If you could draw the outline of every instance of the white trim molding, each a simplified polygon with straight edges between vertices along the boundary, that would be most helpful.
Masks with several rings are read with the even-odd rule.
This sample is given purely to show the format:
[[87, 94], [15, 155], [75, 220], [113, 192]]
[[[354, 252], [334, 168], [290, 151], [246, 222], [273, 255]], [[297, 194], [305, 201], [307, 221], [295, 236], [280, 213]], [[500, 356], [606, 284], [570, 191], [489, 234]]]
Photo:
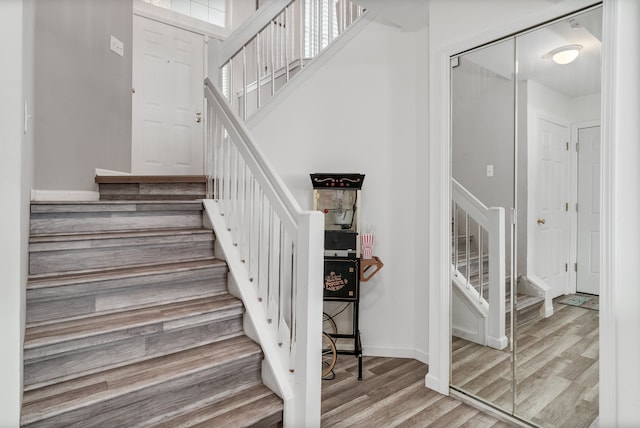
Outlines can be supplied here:
[[363, 344], [363, 348], [362, 352], [364, 356], [386, 357], [395, 358], [408, 358], [415, 359], [428, 365], [428, 352], [408, 347], [386, 346], [375, 346]]
[[637, 258], [640, 253], [640, 224], [637, 217], [640, 210], [640, 195], [637, 188], [640, 183], [640, 124], [637, 119], [640, 112], [640, 84], [638, 77], [640, 66], [639, 56], [629, 53], [640, 50], [640, 2], [623, 0], [605, 0], [603, 14], [603, 93], [601, 164], [601, 251], [600, 306], [600, 411], [599, 426], [639, 426], [638, 398], [640, 394], [640, 370], [637, 363], [640, 352], [640, 337], [637, 333], [640, 317], [637, 306], [640, 301], [640, 289], [634, 281], [640, 274]]
[[95, 175], [98, 176], [128, 176], [133, 174], [126, 172], [97, 168], [95, 170]]
[[31, 200], [34, 201], [97, 201], [101, 198], [98, 191], [63, 190], [45, 190], [31, 189]]

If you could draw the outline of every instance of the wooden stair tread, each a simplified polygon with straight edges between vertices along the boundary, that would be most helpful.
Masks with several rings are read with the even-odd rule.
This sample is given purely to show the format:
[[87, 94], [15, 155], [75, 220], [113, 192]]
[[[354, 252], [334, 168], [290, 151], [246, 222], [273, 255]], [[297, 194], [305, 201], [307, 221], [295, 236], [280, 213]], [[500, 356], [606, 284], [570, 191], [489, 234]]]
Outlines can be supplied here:
[[211, 368], [220, 367], [238, 360], [261, 357], [261, 351], [258, 345], [244, 335], [233, 338], [136, 363], [25, 392], [23, 399], [23, 410], [21, 422], [24, 425], [66, 412], [108, 400], [131, 392], [138, 391]]
[[[248, 403], [238, 408], [230, 410], [225, 413], [196, 426], [203, 428], [215, 426], [233, 426], [237, 427], [246, 426], [277, 426], [277, 422], [282, 421], [281, 414], [283, 407], [282, 399], [273, 394], [250, 403]], [[280, 413], [277, 417], [273, 417], [274, 413]]]
[[185, 421], [184, 425], [220, 426], [276, 425], [282, 423], [283, 401], [260, 382], [262, 348], [243, 334], [243, 303], [227, 292], [227, 263], [214, 257], [214, 231], [203, 227], [206, 176], [111, 176], [95, 178], [100, 185], [101, 201], [34, 202], [31, 206], [29, 278], [27, 284], [27, 324], [24, 340], [24, 385], [21, 426], [155, 426], [170, 420]]
[[171, 176], [149, 175], [124, 175], [120, 176], [95, 176], [95, 183], [102, 184], [145, 183], [206, 183], [208, 178], [204, 175], [189, 175]]
[[200, 426], [197, 424], [205, 424], [202, 426], [246, 426], [260, 421], [264, 417], [283, 410], [283, 404], [282, 399], [264, 385], [260, 384], [238, 391], [233, 395], [217, 402], [203, 404], [199, 403], [192, 408], [184, 409], [168, 416], [158, 423], [152, 420], [150, 424], [155, 428], [172, 428], [178, 426]]
[[[213, 234], [212, 230], [204, 228], [181, 228], [169, 229], [166, 228], [162, 229], [140, 230], [109, 232], [81, 232], [70, 234], [36, 235], [30, 237], [29, 244], [49, 242], [63, 242], [80, 241], [96, 239], [95, 240], [149, 237], [173, 236], [178, 235], [190, 235]], [[29, 251], [35, 251], [33, 248]]]
[[140, 276], [151, 275], [216, 267], [224, 268], [228, 270], [227, 265], [224, 261], [216, 258], [209, 258], [201, 260], [172, 263], [166, 263], [158, 265], [145, 265], [123, 268], [117, 268], [110, 270], [101, 269], [96, 271], [78, 273], [58, 274], [50, 274], [30, 275], [27, 284], [27, 290], [31, 290], [50, 287], [63, 286], [78, 283], [101, 281], [108, 279], [121, 279]]
[[521, 311], [530, 307], [537, 304], [544, 302], [544, 298], [539, 296], [532, 296], [524, 294], [519, 293], [517, 294], [516, 309], [517, 311]]
[[29, 327], [25, 331], [24, 347], [25, 351], [38, 347], [105, 334], [126, 330], [138, 327], [199, 316], [200, 315], [231, 311], [236, 314], [243, 313], [242, 301], [228, 294], [215, 296], [172, 303], [127, 311], [97, 315], [88, 317]]

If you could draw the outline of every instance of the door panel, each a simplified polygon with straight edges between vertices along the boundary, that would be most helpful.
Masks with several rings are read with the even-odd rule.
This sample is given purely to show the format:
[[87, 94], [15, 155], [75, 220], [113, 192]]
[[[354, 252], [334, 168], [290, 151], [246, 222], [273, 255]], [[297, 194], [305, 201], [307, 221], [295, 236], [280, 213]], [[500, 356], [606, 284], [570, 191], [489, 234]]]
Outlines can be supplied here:
[[578, 209], [577, 258], [577, 291], [592, 294], [599, 295], [599, 275], [600, 271], [599, 258], [600, 233], [599, 229], [600, 213], [600, 199], [599, 195], [600, 177], [600, 126], [583, 128], [578, 130], [579, 149], [578, 154]]
[[203, 173], [203, 121], [197, 122], [197, 114], [203, 110], [204, 50], [204, 36], [134, 15], [133, 84], [135, 91], [133, 95], [132, 152], [132, 172], [136, 174], [174, 175]]
[[570, 159], [566, 144], [568, 140], [568, 127], [540, 117], [537, 121], [537, 141], [533, 149], [537, 173], [532, 185], [535, 197], [535, 206], [532, 212], [536, 214], [529, 220], [535, 223], [532, 243], [534, 248], [533, 273], [551, 287], [553, 296], [555, 297], [566, 293], [568, 285], [569, 241], [570, 226], [567, 205], [569, 198], [569, 171]]

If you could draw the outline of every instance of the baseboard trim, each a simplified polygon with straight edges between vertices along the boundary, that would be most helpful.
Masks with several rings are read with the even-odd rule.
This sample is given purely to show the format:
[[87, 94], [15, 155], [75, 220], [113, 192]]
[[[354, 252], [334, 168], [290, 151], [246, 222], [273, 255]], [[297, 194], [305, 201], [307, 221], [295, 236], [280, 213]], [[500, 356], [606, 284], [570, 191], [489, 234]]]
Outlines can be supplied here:
[[97, 168], [95, 170], [95, 175], [98, 176], [128, 176], [133, 174], [126, 172], [113, 170]]
[[426, 350], [417, 349], [413, 352], [415, 352], [415, 359], [428, 365], [429, 363], [429, 354]]
[[388, 347], [382, 346], [373, 346], [363, 345], [363, 356], [396, 358], [408, 358], [415, 359], [428, 365], [428, 354], [426, 351], [418, 350], [411, 348]]
[[100, 199], [100, 195], [98, 191], [61, 190], [45, 190], [31, 189], [31, 200], [34, 201], [97, 201]]

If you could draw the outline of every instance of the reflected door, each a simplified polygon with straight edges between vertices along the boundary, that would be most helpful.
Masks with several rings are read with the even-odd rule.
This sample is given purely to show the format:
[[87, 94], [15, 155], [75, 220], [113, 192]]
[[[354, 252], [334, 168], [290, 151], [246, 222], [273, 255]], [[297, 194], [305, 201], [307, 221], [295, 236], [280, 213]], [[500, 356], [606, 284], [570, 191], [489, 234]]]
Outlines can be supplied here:
[[551, 288], [553, 297], [566, 294], [569, 278], [569, 258], [570, 246], [569, 235], [570, 231], [569, 214], [569, 176], [570, 170], [569, 135], [567, 126], [538, 116], [537, 123], [537, 138], [530, 147], [534, 155], [531, 158], [530, 169], [537, 172], [528, 182], [534, 196], [530, 220], [535, 223], [531, 238], [534, 252], [532, 272]]
[[599, 277], [600, 269], [599, 262], [600, 232], [599, 228], [600, 214], [600, 200], [599, 196], [600, 176], [600, 126], [595, 127], [582, 128], [578, 130], [578, 214], [577, 253], [577, 292], [599, 295]]

